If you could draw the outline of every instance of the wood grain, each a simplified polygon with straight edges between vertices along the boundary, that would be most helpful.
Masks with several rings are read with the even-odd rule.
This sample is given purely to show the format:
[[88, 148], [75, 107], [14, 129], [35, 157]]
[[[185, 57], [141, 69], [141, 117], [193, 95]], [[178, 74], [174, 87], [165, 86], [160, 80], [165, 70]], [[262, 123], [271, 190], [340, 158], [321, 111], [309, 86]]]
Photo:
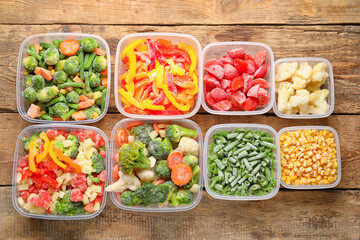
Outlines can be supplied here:
[[[88, 25], [0, 25], [0, 35], [7, 37], [0, 39], [0, 46], [7, 46], [0, 49], [0, 78], [2, 79], [0, 101], [0, 111], [16, 111], [16, 68], [19, 48], [21, 43], [27, 36], [38, 33], [51, 32], [75, 32], [92, 33], [102, 36], [109, 44], [111, 51], [111, 62], [115, 63], [115, 53], [117, 44], [121, 37], [129, 33], [138, 32], [175, 32], [193, 34], [201, 43], [203, 48], [210, 42], [224, 41], [264, 41], [272, 48], [276, 59], [286, 57], [297, 57], [302, 56], [325, 57], [332, 63], [335, 76], [335, 113], [360, 114], [360, 97], [358, 93], [360, 89], [360, 48], [356, 47], [360, 45], [360, 26], [298, 26], [294, 27], [284, 26], [224, 26], [220, 28], [216, 26], [209, 26], [205, 28], [201, 26], [167, 26], [163, 27], [155, 26], [112, 26]], [[115, 106], [113, 90], [112, 88], [109, 112], [118, 112]], [[7, 44], [10, 38], [15, 44]]]
[[[249, 1], [227, 0], [211, 0], [207, 1], [197, 0], [181, 0], [169, 1], [165, 4], [160, 0], [150, 0], [145, 2], [141, 1], [118, 1], [114, 0], [108, 1], [47, 1], [43, 0], [39, 1], [25, 0], [20, 1], [8, 0], [3, 0], [0, 6], [0, 12], [5, 12], [0, 17], [0, 23], [25, 24], [81, 23], [86, 24], [155, 24], [166, 25], [189, 24], [290, 24], [332, 24], [355, 23], [359, 22], [360, 5], [358, 0], [347, 0], [337, 1], [333, 0], [319, 1], [294, 1], [288, 0], [284, 1], [268, 0]], [[46, 14], [47, 10], [46, 5], [51, 6], [51, 14]]]
[[[194, 121], [201, 127], [204, 137], [207, 130], [214, 125], [224, 123], [254, 123], [270, 125], [278, 131], [284, 127], [295, 125], [328, 125], [334, 127], [339, 134], [341, 151], [342, 179], [337, 188], [360, 189], [360, 150], [359, 148], [360, 142], [359, 138], [354, 137], [354, 132], [358, 132], [360, 128], [360, 116], [350, 116], [346, 115], [334, 116], [324, 119], [317, 119], [300, 122], [295, 122], [291, 120], [281, 119], [274, 116], [255, 116], [241, 117], [219, 116], [204, 114], [198, 114], [190, 119]], [[6, 148], [0, 149], [0, 167], [4, 174], [0, 174], [0, 185], [11, 185], [11, 179], [13, 164], [13, 155], [17, 137], [22, 130], [30, 124], [23, 120], [19, 114], [13, 113], [0, 113], [0, 120], [3, 124], [0, 130], [0, 146], [6, 146]], [[111, 131], [117, 122], [125, 117], [118, 114], [108, 114], [99, 122], [92, 125], [104, 130], [110, 140], [111, 135]]]

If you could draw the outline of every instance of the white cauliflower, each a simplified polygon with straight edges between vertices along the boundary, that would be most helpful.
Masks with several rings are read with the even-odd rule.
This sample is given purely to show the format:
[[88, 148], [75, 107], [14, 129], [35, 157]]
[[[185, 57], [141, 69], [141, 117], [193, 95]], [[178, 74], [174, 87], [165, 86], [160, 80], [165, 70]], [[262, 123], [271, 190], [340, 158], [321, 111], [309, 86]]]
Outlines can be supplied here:
[[312, 74], [312, 67], [306, 62], [302, 62], [301, 64], [300, 62], [300, 66], [299, 69], [295, 72], [295, 76], [299, 77], [305, 80], [308, 79], [310, 79]]
[[293, 76], [292, 78], [293, 84], [292, 83], [292, 88], [297, 89], [295, 90], [305, 89], [306, 85], [307, 85], [307, 81], [306, 80], [302, 78], [297, 76]]
[[318, 90], [310, 94], [310, 105], [308, 111], [313, 114], [322, 114], [326, 113], [329, 109], [329, 105], [326, 100], [329, 93], [330, 92], [326, 89], [321, 89], [323, 90]]
[[307, 105], [309, 103], [310, 99], [310, 94], [307, 90], [303, 89], [296, 91], [295, 95], [291, 96], [289, 100], [290, 103], [292, 107], [298, 107], [302, 105]]
[[133, 173], [130, 175], [124, 174], [123, 172], [119, 171], [119, 180], [112, 184], [106, 187], [105, 190], [109, 192], [122, 192], [127, 189], [134, 191], [139, 187], [141, 186], [141, 183], [139, 179]]
[[182, 137], [180, 140], [177, 150], [181, 152], [184, 156], [187, 155], [192, 155], [197, 157], [198, 156], [199, 146], [198, 142], [195, 140], [191, 138], [187, 137]]
[[154, 167], [156, 163], [156, 159], [152, 156], [149, 157], [150, 163], [150, 168], [153, 168]]
[[284, 81], [292, 77], [295, 73], [297, 69], [298, 65], [298, 63], [296, 62], [289, 63], [285, 62], [281, 64], [277, 67], [276, 76], [276, 81]]
[[322, 85], [325, 83], [321, 81], [322, 82], [311, 82], [306, 86], [306, 90], [310, 91], [308, 92], [313, 92], [320, 89], [321, 85]]
[[292, 84], [288, 82], [282, 82], [279, 87], [278, 94], [278, 102], [277, 107], [279, 112], [284, 113], [285, 113], [287, 108], [287, 104], [289, 100], [290, 96], [292, 96], [294, 93], [294, 89], [290, 86], [292, 86]]
[[146, 182], [151, 182], [155, 180], [155, 173], [153, 169], [137, 169], [136, 172], [137, 176], [139, 177], [141, 181]]
[[313, 69], [312, 76], [312, 82], [325, 82], [327, 78], [330, 75], [326, 72], [327, 66], [327, 64], [323, 62], [319, 62], [321, 63], [316, 64]]

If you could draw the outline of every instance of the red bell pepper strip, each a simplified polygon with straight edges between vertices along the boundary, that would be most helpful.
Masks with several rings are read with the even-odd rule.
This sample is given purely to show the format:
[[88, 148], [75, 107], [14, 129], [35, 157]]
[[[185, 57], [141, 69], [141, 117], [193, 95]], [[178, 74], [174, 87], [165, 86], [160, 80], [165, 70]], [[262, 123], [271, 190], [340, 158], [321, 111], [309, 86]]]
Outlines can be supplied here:
[[156, 105], [160, 104], [162, 100], [163, 100], [165, 95], [163, 91], [161, 91], [159, 95], [153, 100], [152, 100], [151, 104]]
[[156, 58], [161, 64], [165, 64], [166, 60], [166, 59], [161, 52], [160, 49], [159, 45], [157, 41], [155, 41], [154, 46], [155, 46], [155, 50]]
[[180, 115], [183, 113], [179, 110], [155, 110], [150, 112], [152, 113], [150, 114], [155, 115]]
[[147, 43], [149, 56], [150, 60], [149, 68], [148, 70], [150, 71], [154, 69], [155, 67], [155, 62], [156, 58], [155, 53], [155, 49], [154, 45], [151, 40], [152, 39], [147, 39]]
[[170, 72], [168, 72], [167, 81], [169, 91], [173, 92], [173, 93], [177, 94], [177, 88], [173, 80], [173, 74]]

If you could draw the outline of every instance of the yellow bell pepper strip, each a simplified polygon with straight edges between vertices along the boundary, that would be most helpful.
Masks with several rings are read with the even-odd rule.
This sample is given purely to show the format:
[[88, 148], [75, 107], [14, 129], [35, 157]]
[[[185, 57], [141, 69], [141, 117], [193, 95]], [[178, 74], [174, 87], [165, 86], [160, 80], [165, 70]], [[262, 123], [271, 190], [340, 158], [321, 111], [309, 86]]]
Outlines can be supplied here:
[[156, 78], [156, 85], [159, 89], [163, 83], [164, 66], [165, 65], [158, 64], [156, 67], [156, 73], [157, 71]]
[[44, 149], [42, 153], [41, 154], [37, 154], [36, 157], [36, 162], [39, 163], [46, 158], [49, 152], [49, 138], [48, 138], [46, 133], [44, 132], [43, 132], [40, 134], [40, 138], [44, 141], [44, 145], [43, 147]]
[[183, 43], [179, 43], [179, 46], [178, 44], [179, 49], [185, 50], [189, 55], [191, 60], [190, 68], [189, 69], [189, 73], [192, 73], [195, 69], [197, 62], [196, 52], [194, 50], [190, 45], [187, 45]]
[[151, 110], [165, 110], [165, 106], [161, 105], [154, 105], [150, 102], [152, 102], [150, 99], [146, 99], [141, 102], [144, 107], [145, 108]]
[[123, 97], [121, 97], [121, 100], [125, 105], [130, 106], [131, 104]]
[[172, 74], [175, 75], [183, 76], [185, 73], [185, 69], [181, 68], [180, 66], [176, 65], [172, 59], [167, 59], [166, 62], [170, 65]]
[[55, 148], [54, 151], [55, 155], [59, 158], [58, 159], [63, 161], [69, 164], [70, 166], [71, 167], [78, 173], [82, 172], [81, 171], [81, 166], [70, 159], [71, 158], [63, 154], [62, 150], [60, 149]]
[[54, 146], [55, 142], [53, 139], [51, 142], [50, 140], [49, 149], [49, 154], [52, 159], [54, 162], [56, 164], [62, 168], [65, 169], [67, 168], [67, 165], [58, 160], [56, 154], [54, 152]]
[[193, 72], [194, 73], [190, 73], [190, 77], [194, 80], [193, 81], [195, 84], [194, 88], [190, 89], [187, 89], [186, 92], [187, 94], [192, 95], [196, 95], [194, 94], [198, 93], [199, 89], [198, 84], [198, 79], [195, 73]]
[[119, 75], [119, 79], [120, 81], [125, 80], [129, 72], [128, 70], [127, 72], [126, 72], [120, 76]]
[[129, 50], [135, 51], [134, 50], [137, 46], [145, 41], [145, 39], [139, 39], [132, 41], [130, 44], [125, 47], [121, 54], [121, 59], [125, 59], [123, 58], [128, 54]]
[[148, 51], [148, 48], [146, 44], [142, 43], [141, 43], [135, 47], [135, 51], [136, 50], [139, 52], [143, 52]]
[[175, 99], [173, 95], [169, 92], [168, 87], [166, 84], [162, 84], [162, 88], [165, 94], [165, 95], [172, 104], [178, 109], [182, 111], [188, 111], [190, 109], [191, 105], [189, 104], [184, 105], [180, 105]]
[[123, 98], [125, 98], [129, 103], [142, 110], [144, 110], [145, 109], [143, 105], [134, 99], [132, 95], [130, 94], [132, 93], [127, 92], [123, 89], [120, 89], [119, 91]]
[[126, 90], [131, 93], [132, 97], [134, 94], [134, 84], [133, 80], [135, 76], [136, 72], [137, 65], [136, 64], [136, 58], [135, 53], [133, 49], [130, 49], [127, 54], [130, 63], [129, 66], [129, 72], [125, 80], [126, 84], [125, 85]]
[[37, 170], [35, 162], [35, 157], [38, 152], [37, 145], [35, 141], [31, 141], [29, 144], [29, 156], [28, 154], [29, 162], [29, 168], [32, 172], [36, 172]]

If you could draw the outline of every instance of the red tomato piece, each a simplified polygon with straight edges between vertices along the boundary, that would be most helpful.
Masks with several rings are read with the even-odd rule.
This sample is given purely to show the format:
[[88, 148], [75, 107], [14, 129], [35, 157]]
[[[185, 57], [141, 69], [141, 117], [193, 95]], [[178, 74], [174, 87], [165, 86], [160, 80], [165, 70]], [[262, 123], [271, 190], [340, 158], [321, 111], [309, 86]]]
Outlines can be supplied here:
[[238, 48], [234, 48], [227, 51], [227, 52], [231, 58], [236, 59], [234, 58], [244, 59], [244, 58], [246, 55], [244, 49], [240, 47], [236, 47]]
[[36, 184], [34, 184], [30, 186], [29, 189], [29, 193], [36, 193], [36, 195], [39, 191], [39, 189], [34, 185]]
[[253, 75], [245, 74], [245, 73], [241, 76], [243, 76], [244, 82], [244, 87], [243, 92], [246, 93], [247, 93], [249, 89], [253, 86], [253, 79], [254, 79]]
[[259, 51], [255, 54], [254, 59], [255, 64], [256, 68], [258, 68], [264, 63], [267, 56], [267, 51], [262, 50], [260, 51]]
[[259, 106], [260, 105], [264, 105], [268, 103], [270, 99], [269, 97], [269, 93], [264, 89], [263, 88], [259, 88], [258, 95]]
[[83, 192], [85, 192], [87, 188], [87, 184], [86, 175], [83, 173], [75, 173], [71, 178], [71, 185], [74, 189], [78, 188], [79, 189]]
[[228, 93], [229, 98], [233, 106], [238, 108], [239, 109], [243, 108], [241, 107], [244, 102], [245, 102], [246, 98], [245, 94], [244, 93], [240, 91], [238, 91], [234, 92]]
[[84, 210], [85, 210], [90, 213], [91, 213], [95, 212], [94, 207], [94, 202], [89, 202], [91, 203], [86, 204], [84, 208]]
[[210, 92], [209, 92], [207, 93], [206, 94], [205, 99], [207, 103], [211, 106], [212, 106], [216, 103], [212, 97]]
[[57, 130], [53, 130], [49, 129], [46, 131], [47, 137], [48, 137], [50, 141], [55, 139], [55, 137], [59, 135], [59, 132]]
[[245, 60], [250, 60], [254, 62], [254, 58], [250, 55], [248, 53], [245, 58]]
[[27, 199], [30, 194], [29, 190], [22, 190], [24, 191], [20, 191], [20, 195], [23, 199], [26, 203], [27, 201]]
[[229, 64], [225, 64], [224, 69], [224, 78], [227, 79], [231, 80], [236, 77], [240, 75], [237, 69], [233, 66]]
[[218, 79], [220, 80], [223, 79], [224, 75], [224, 70], [222, 66], [213, 64], [213, 65], [206, 67], [205, 66], [205, 70], [212, 74], [213, 75]]
[[230, 88], [231, 82], [231, 80], [224, 79], [220, 81], [221, 90], [222, 88], [224, 91]]
[[204, 76], [204, 82], [206, 85], [207, 86], [211, 88], [215, 88], [220, 87], [220, 83], [219, 82], [213, 75], [209, 74], [208, 74]]
[[95, 141], [96, 133], [95, 131], [91, 130], [92, 131], [88, 131], [88, 138], [90, 138], [94, 141]]
[[267, 67], [266, 63], [264, 63], [255, 71], [254, 76], [256, 78], [262, 78], [266, 75], [267, 71]]
[[98, 148], [104, 145], [105, 145], [105, 141], [104, 140], [100, 134], [96, 134], [94, 143], [96, 148]]
[[76, 202], [84, 200], [83, 199], [83, 194], [81, 190], [79, 189], [73, 189], [72, 191], [71, 189], [70, 199], [72, 202]]
[[218, 102], [213, 105], [213, 108], [219, 111], [226, 111], [230, 110], [230, 109], [232, 105], [230, 101], [228, 100], [224, 100], [219, 102]]
[[212, 65], [218, 65], [222, 67], [224, 67], [224, 63], [223, 63], [220, 61], [216, 59], [212, 59], [210, 60], [205, 64], [205, 68], [210, 67]]
[[223, 101], [223, 100], [227, 100], [227, 95], [225, 91], [220, 88], [216, 88], [214, 89], [210, 92], [211, 94], [212, 99], [216, 102]]
[[51, 199], [50, 192], [46, 190], [40, 190], [38, 196], [34, 197], [33, 197], [28, 201], [34, 205], [41, 208], [49, 208], [51, 203]]
[[248, 63], [247, 62], [240, 59], [235, 59], [234, 62], [234, 66], [238, 71], [241, 74], [247, 72]]
[[101, 192], [97, 195], [99, 196], [103, 196], [104, 193], [105, 183], [103, 182], [99, 183], [95, 183], [95, 185], [100, 186], [101, 186]]
[[64, 135], [68, 132], [64, 129], [60, 129], [58, 130], [57, 130], [59, 134]]
[[258, 79], [254, 79], [253, 82], [254, 85], [260, 85], [260, 87], [264, 88], [268, 88], [269, 86], [269, 84], [265, 79], [261, 78], [256, 78]]
[[241, 76], [239, 76], [235, 78], [231, 81], [230, 87], [230, 91], [234, 92], [238, 90], [244, 86], [244, 78]]
[[19, 165], [21, 168], [27, 167], [29, 163], [28, 155], [27, 155], [23, 157], [22, 157], [20, 162]]
[[106, 151], [99, 151], [99, 153], [104, 159], [106, 156]]
[[247, 68], [248, 69], [244, 72], [250, 74], [254, 73], [256, 69], [255, 70], [255, 65], [253, 61], [248, 59], [249, 60], [246, 60], [244, 61], [248, 63]]
[[106, 172], [104, 169], [103, 171], [99, 173], [97, 177], [99, 177], [102, 182], [105, 182], [106, 178]]
[[248, 98], [249, 97], [253, 97], [258, 98], [258, 91], [260, 86], [259, 85], [255, 85], [251, 87], [247, 93]]
[[229, 64], [233, 65], [234, 63], [234, 59], [229, 56], [225, 56], [227, 55], [220, 57], [218, 60], [224, 64]]
[[247, 98], [245, 102], [242, 104], [242, 108], [246, 111], [251, 111], [255, 110], [258, 105], [258, 101], [257, 98], [252, 97], [248, 97], [250, 98]]

